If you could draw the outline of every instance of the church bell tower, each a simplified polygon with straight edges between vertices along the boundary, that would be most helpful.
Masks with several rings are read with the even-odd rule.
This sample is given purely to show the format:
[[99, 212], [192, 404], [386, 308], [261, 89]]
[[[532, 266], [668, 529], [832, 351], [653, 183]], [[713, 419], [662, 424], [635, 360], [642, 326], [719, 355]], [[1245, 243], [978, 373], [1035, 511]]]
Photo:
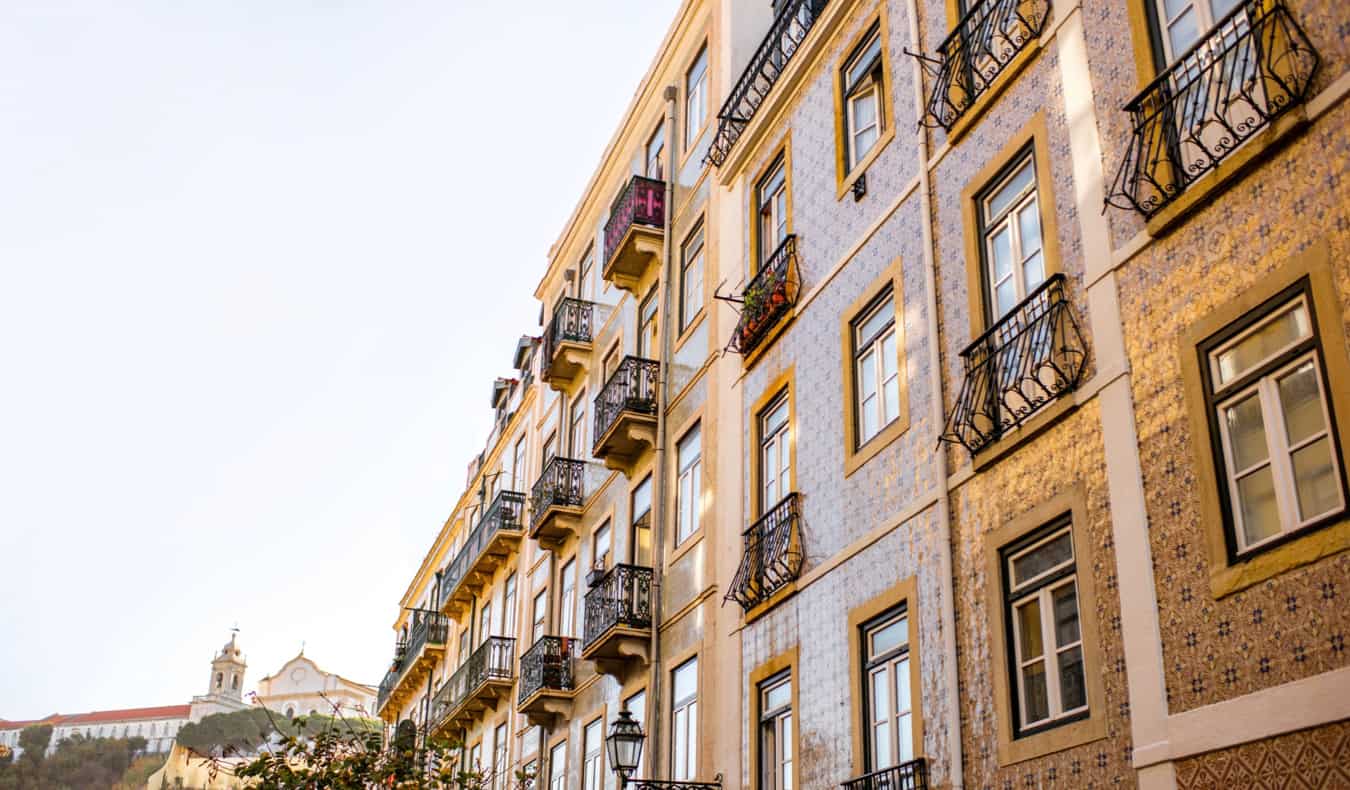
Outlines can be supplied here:
[[210, 680], [207, 695], [238, 701], [242, 701], [246, 663], [242, 651], [237, 643], [238, 628], [232, 629], [230, 641], [224, 645], [212, 662]]

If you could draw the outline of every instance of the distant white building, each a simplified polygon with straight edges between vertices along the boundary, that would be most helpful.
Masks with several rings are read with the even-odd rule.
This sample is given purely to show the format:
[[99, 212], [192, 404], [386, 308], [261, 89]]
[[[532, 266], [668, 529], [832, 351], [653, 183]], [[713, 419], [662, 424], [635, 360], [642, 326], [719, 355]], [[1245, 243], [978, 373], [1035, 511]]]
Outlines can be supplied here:
[[138, 736], [146, 739], [146, 751], [152, 753], [166, 753], [171, 749], [178, 730], [189, 721], [190, 705], [177, 705], [100, 711], [68, 715], [55, 714], [40, 720], [18, 721], [0, 721], [0, 745], [13, 750], [16, 759], [23, 751], [19, 744], [19, 734], [25, 727], [41, 724], [51, 724], [54, 730], [46, 753], [53, 753], [60, 742], [78, 734], [88, 738], [126, 738]]
[[258, 680], [256, 700], [271, 710], [290, 716], [314, 714], [334, 715], [334, 705], [338, 706], [344, 716], [374, 717], [375, 689], [323, 670], [313, 661], [302, 652], [287, 662], [275, 673]]

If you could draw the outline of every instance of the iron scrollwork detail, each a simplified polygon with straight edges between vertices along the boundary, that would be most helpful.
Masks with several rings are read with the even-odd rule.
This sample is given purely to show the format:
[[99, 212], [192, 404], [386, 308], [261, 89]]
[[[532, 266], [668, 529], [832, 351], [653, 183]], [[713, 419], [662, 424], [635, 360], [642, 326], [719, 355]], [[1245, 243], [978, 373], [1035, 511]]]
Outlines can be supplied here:
[[747, 611], [765, 600], [797, 578], [800, 573], [803, 560], [799, 529], [800, 515], [800, 496], [792, 491], [743, 533], [744, 548], [740, 564], [725, 599], [735, 600]]
[[768, 259], [744, 290], [741, 299], [741, 315], [727, 348], [743, 355], [749, 355], [761, 344], [775, 325], [792, 310], [798, 299], [800, 285], [797, 270], [797, 248], [795, 235], [788, 235]]
[[656, 413], [656, 396], [660, 362], [633, 356], [627, 356], [620, 363], [595, 399], [594, 406], [594, 443], [598, 446], [601, 440], [612, 427], [622, 413], [628, 411], [651, 415]]
[[584, 646], [589, 647], [613, 627], [622, 627], [641, 630], [651, 628], [651, 602], [652, 568], [626, 564], [617, 564], [605, 574], [603, 578], [585, 594]]
[[520, 684], [518, 699], [522, 703], [540, 690], [569, 691], [574, 689], [573, 639], [569, 637], [543, 636], [520, 657]]

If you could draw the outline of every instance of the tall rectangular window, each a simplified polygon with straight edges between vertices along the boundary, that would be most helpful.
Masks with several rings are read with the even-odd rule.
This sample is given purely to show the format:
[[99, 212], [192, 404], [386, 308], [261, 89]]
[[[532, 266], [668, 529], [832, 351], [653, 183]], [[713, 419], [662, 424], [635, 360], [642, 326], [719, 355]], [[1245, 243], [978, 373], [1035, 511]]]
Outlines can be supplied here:
[[866, 721], [867, 725], [868, 771], [876, 771], [913, 760], [913, 746], [910, 666], [907, 611], [902, 608], [882, 615], [862, 627], [863, 635]]
[[610, 523], [607, 519], [596, 530], [593, 535], [592, 546], [592, 567], [596, 569], [604, 569], [610, 567], [612, 543]]
[[542, 467], [547, 465], [556, 456], [558, 451], [557, 440], [557, 432], [552, 432], [547, 435], [542, 448]]
[[701, 221], [683, 244], [681, 254], [680, 297], [680, 331], [687, 329], [703, 308], [704, 296], [704, 227]]
[[762, 790], [793, 790], [793, 771], [794, 753], [791, 675], [789, 670], [759, 684], [759, 764], [760, 786]]
[[567, 744], [565, 740], [553, 745], [549, 754], [549, 773], [550, 779], [549, 786], [550, 790], [566, 790], [566, 775], [567, 771], [566, 760], [566, 750]]
[[579, 265], [578, 296], [582, 301], [594, 301], [595, 297], [594, 266], [594, 260], [593, 249], [588, 249], [583, 256]]
[[483, 771], [484, 767], [482, 763], [482, 745], [481, 741], [472, 745], [469, 754], [469, 762], [472, 770], [478, 772]]
[[537, 642], [545, 635], [547, 618], [548, 596], [547, 590], [538, 591], [533, 599], [532, 608], [531, 643]]
[[1212, 435], [1216, 435], [1215, 455], [1229, 530], [1229, 542], [1235, 555], [1247, 554], [1345, 512], [1346, 498], [1338, 436], [1333, 429], [1320, 340], [1307, 293], [1301, 286], [1229, 328], [1202, 347], [1206, 396]]
[[894, 297], [889, 290], [853, 322], [853, 346], [858, 445], [864, 444], [899, 416], [900, 397]]
[[517, 594], [517, 588], [516, 575], [513, 571], [507, 578], [504, 585], [503, 600], [503, 635], [512, 638], [516, 638], [517, 616], [516, 612], [517, 608], [516, 598]]
[[664, 172], [665, 144], [665, 124], [659, 124], [645, 145], [645, 162], [644, 175], [649, 178], [657, 180], [663, 180]]
[[678, 475], [676, 497], [677, 523], [676, 528], [676, 546], [680, 545], [698, 529], [700, 516], [699, 507], [701, 488], [701, 424], [695, 424], [677, 443], [677, 451]]
[[[643, 727], [644, 732], [648, 729], [646, 718], [646, 693], [644, 689], [633, 694], [625, 700], [625, 705], [630, 712], [633, 720]], [[639, 762], [634, 777], [646, 777], [645, 764], [646, 755], [645, 751], [639, 755]]]
[[658, 330], [658, 308], [656, 287], [654, 287], [641, 303], [639, 309], [639, 321], [637, 341], [637, 353], [639, 357], [654, 359], [658, 358], [659, 339]]
[[602, 718], [598, 718], [585, 726], [583, 738], [582, 790], [601, 790], [602, 781], [603, 727], [604, 722]]
[[672, 674], [671, 724], [672, 728], [671, 775], [674, 780], [693, 781], [697, 770], [698, 734], [698, 664], [696, 656], [677, 667]]
[[575, 636], [576, 586], [576, 560], [574, 556], [566, 562], [562, 569], [560, 576], [560, 593], [559, 604], [560, 608], [559, 619], [560, 625], [559, 636]]
[[707, 49], [705, 45], [700, 51], [685, 76], [685, 151], [691, 149], [697, 141], [697, 136], [706, 124], [708, 115], [707, 70]]
[[584, 389], [577, 394], [571, 404], [569, 418], [569, 428], [570, 440], [569, 447], [570, 457], [574, 459], [583, 459], [587, 456], [586, 421], [586, 411], [587, 403]]
[[526, 467], [527, 435], [522, 435], [517, 441], [514, 446], [512, 458], [511, 483], [511, 490], [518, 491], [525, 490], [527, 471]]
[[1034, 157], [1029, 151], [979, 196], [980, 226], [984, 262], [985, 301], [991, 323], [1002, 317], [1044, 281], [1046, 276]]
[[759, 500], [759, 513], [765, 513], [791, 492], [791, 432], [788, 394], [784, 392], [778, 396], [758, 415], [759, 445], [759, 461], [761, 488]]
[[645, 567], [652, 567], [651, 516], [651, 477], [647, 476], [634, 490], [631, 499], [632, 560], [633, 564]]
[[884, 83], [882, 52], [879, 25], [874, 25], [845, 63], [839, 78], [842, 84], [845, 137], [848, 170], [852, 171], [878, 143], [885, 124], [883, 99]]
[[502, 723], [496, 726], [494, 731], [491, 787], [495, 790], [505, 790], [510, 784], [507, 767], [508, 737], [506, 724]]
[[1013, 650], [1011, 672], [1015, 680], [1015, 732], [1020, 735], [1086, 716], [1088, 705], [1079, 618], [1075, 557], [1070, 521], [1066, 517], [1003, 552], [1004, 583]]
[[484, 603], [480, 612], [479, 635], [479, 643], [484, 642], [492, 633], [494, 626], [492, 618], [493, 611], [492, 602], [489, 600]]
[[764, 265], [788, 235], [788, 222], [786, 172], [786, 159], [781, 155], [768, 172], [758, 183], [755, 190], [757, 211], [757, 242], [758, 248], [755, 255], [756, 271]]

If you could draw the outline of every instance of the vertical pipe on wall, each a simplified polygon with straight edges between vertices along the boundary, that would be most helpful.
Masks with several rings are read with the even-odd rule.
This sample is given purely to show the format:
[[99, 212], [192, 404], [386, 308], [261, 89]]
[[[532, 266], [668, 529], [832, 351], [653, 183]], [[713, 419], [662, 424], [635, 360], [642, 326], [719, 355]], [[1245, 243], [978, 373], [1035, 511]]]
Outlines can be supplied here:
[[674, 183], [677, 162], [675, 154], [678, 137], [676, 133], [676, 104], [679, 90], [673, 86], [667, 86], [662, 94], [666, 104], [665, 124], [668, 143], [666, 147], [667, 166], [665, 176], [663, 254], [658, 284], [659, 298], [660, 363], [658, 367], [656, 444], [653, 468], [652, 547], [651, 632], [647, 712], [649, 769], [660, 775], [663, 755], [661, 729], [661, 682], [663, 677], [661, 651], [661, 624], [665, 511], [667, 498], [665, 466], [665, 450], [667, 430], [666, 412], [669, 401], [669, 375], [672, 342], [670, 309], [671, 302], [674, 195]]
[[[945, 716], [948, 753], [948, 786], [956, 790], [963, 786], [960, 703], [954, 601], [955, 589], [952, 558], [952, 533], [946, 453], [944, 449], [933, 453], [939, 540], [939, 575], [942, 586], [941, 618], [943, 637], [943, 684], [945, 691]], [[940, 341], [937, 312], [938, 308], [933, 230], [934, 219], [928, 163], [929, 149], [926, 129], [921, 126], [917, 135], [922, 237], [931, 395], [931, 421], [939, 433], [944, 423]], [[918, 58], [910, 58], [912, 70], [917, 118], [922, 117], [924, 110], [924, 91], [923, 72]], [[906, 0], [910, 45], [913, 51], [922, 52], [916, 0]]]

